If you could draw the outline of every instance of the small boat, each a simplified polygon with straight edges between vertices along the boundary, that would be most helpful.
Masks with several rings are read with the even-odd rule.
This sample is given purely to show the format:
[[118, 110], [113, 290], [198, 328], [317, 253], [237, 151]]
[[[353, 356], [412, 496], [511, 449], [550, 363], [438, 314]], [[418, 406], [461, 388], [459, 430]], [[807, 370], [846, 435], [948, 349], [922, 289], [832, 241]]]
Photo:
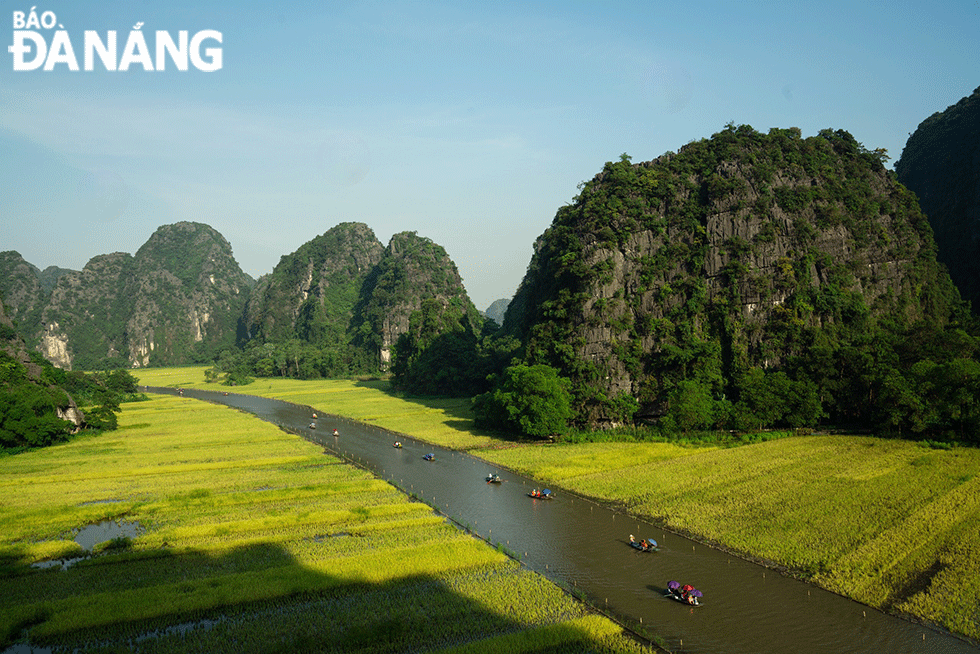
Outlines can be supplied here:
[[397, 449], [403, 447], [402, 443], [399, 441], [397, 441], [393, 443], [393, 447]]
[[690, 585], [682, 585], [676, 581], [669, 581], [667, 590], [665, 596], [690, 606], [701, 606], [701, 602], [702, 592]]
[[422, 458], [427, 461], [434, 461], [435, 457], [434, 453], [426, 453]]
[[309, 425], [309, 429], [316, 429], [316, 424], [312, 422]]
[[538, 492], [536, 489], [531, 492], [527, 493], [527, 496], [536, 499], [550, 500], [554, 499], [554, 495], [550, 490], [546, 489]]
[[498, 475], [492, 474], [488, 474], [485, 480], [488, 484], [493, 483], [501, 483], [502, 479]]
[[333, 431], [333, 436], [335, 437], [339, 437], [339, 431], [335, 428]]
[[639, 541], [634, 540], [632, 536], [631, 537], [630, 546], [642, 552], [655, 552], [659, 550], [657, 542], [651, 539], [642, 539]]

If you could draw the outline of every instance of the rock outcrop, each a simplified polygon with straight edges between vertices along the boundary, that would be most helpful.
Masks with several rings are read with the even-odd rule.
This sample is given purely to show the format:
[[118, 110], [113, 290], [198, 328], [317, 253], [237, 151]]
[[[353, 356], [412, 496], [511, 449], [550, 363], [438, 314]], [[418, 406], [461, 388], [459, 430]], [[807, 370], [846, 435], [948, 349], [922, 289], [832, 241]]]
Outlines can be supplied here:
[[293, 253], [283, 256], [271, 274], [262, 277], [252, 291], [245, 312], [246, 340], [257, 339], [264, 342], [279, 341], [295, 338], [308, 342], [331, 340], [335, 342], [344, 340], [364, 281], [382, 258], [384, 247], [368, 226], [361, 223], [342, 223], [306, 243]]
[[505, 315], [510, 302], [510, 299], [497, 299], [484, 312], [486, 316], [495, 322], [498, 326], [503, 324]]
[[980, 312], [980, 87], [969, 96], [924, 120], [910, 137], [895, 168], [899, 181], [917, 194], [920, 204], [932, 227], [937, 245], [937, 259], [947, 266], [951, 277], [965, 299], [971, 302], [974, 313]]
[[744, 125], [728, 129], [651, 162], [633, 165], [625, 155], [585, 185], [573, 204], [560, 208], [550, 228], [538, 239], [530, 267], [508, 310], [503, 331], [522, 338], [529, 362], [554, 364], [575, 383], [580, 418], [589, 423], [616, 422], [630, 406], [640, 405], [639, 415], [659, 415], [677, 383], [695, 377], [720, 398], [735, 374], [753, 367], [772, 368], [790, 361], [821, 330], [838, 331], [869, 316], [904, 324], [925, 318], [944, 321], [950, 285], [935, 263], [931, 231], [911, 192], [895, 182], [882, 165], [880, 153], [866, 150], [845, 132], [827, 130], [804, 140], [797, 129], [773, 130], [766, 136]]
[[158, 228], [136, 254], [118, 253], [95, 256], [81, 271], [61, 276], [40, 313], [40, 322], [35, 335], [45, 356], [60, 367], [89, 369], [185, 364], [235, 343], [239, 322], [252, 280], [240, 270], [227, 241], [211, 227], [198, 223], [183, 222]]
[[453, 306], [468, 321], [471, 332], [479, 333], [482, 324], [477, 311], [469, 299], [455, 265], [441, 246], [413, 232], [401, 232], [392, 237], [379, 263], [366, 280], [354, 318], [355, 331], [361, 334], [360, 343], [376, 352], [384, 368], [391, 364], [392, 348], [400, 336], [408, 332], [412, 315], [421, 308], [424, 301], [435, 300], [440, 307], [440, 313]]

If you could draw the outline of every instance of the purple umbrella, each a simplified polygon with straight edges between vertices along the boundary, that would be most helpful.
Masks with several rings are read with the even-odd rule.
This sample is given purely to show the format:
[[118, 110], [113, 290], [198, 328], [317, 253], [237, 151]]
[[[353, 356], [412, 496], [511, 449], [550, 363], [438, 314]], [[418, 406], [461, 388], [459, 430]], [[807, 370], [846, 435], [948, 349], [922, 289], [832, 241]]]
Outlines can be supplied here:
[[668, 585], [668, 589], [672, 590], [676, 590], [680, 588], [681, 584], [677, 581], [669, 581], [667, 587]]
[[695, 597], [701, 597], [703, 596], [702, 592], [696, 589], [695, 589], [689, 592], [689, 594]]

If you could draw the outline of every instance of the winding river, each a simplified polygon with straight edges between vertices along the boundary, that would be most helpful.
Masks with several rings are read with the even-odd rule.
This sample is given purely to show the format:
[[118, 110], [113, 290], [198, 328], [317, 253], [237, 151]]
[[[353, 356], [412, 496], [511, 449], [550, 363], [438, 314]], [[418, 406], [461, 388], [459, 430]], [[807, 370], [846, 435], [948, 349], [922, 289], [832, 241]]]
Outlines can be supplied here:
[[[416, 497], [491, 542], [519, 556], [526, 566], [589, 596], [593, 603], [637, 623], [665, 640], [672, 651], [704, 653], [789, 653], [796, 654], [895, 653], [977, 654], [980, 647], [944, 632], [906, 621], [694, 542], [556, 488], [554, 500], [546, 501], [527, 497], [535, 482], [464, 453], [443, 449], [347, 419], [321, 414], [322, 407], [311, 408], [260, 397], [187, 389], [183, 396], [219, 403], [244, 410], [322, 445], [326, 451], [354, 462]], [[703, 606], [692, 608], [663, 597], [669, 579], [692, 584], [703, 592]], [[629, 547], [629, 536], [657, 539], [661, 551], [645, 554]], [[489, 472], [499, 473], [504, 483], [487, 485], [484, 480]], [[174, 394], [176, 390], [150, 387], [149, 391]], [[313, 410], [317, 412], [316, 429], [309, 429]], [[436, 454], [434, 462], [422, 459], [429, 452]], [[399, 450], [392, 446], [397, 438], [404, 444]]]

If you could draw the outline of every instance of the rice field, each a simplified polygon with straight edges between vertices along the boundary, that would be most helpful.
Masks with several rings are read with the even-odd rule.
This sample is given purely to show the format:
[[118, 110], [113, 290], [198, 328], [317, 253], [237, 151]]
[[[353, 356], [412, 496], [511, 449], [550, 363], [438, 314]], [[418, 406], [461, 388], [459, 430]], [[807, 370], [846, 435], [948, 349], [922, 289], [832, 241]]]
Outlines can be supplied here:
[[318, 380], [298, 380], [278, 378], [263, 378], [239, 389], [204, 383], [204, 366], [182, 368], [144, 369], [132, 371], [142, 385], [213, 390], [225, 390], [258, 396], [274, 398], [302, 405], [313, 406], [324, 411], [378, 426], [389, 431], [416, 436], [434, 444], [461, 450], [493, 446], [497, 441], [491, 435], [479, 433], [473, 429], [473, 416], [470, 398], [406, 398], [390, 393], [388, 381]]
[[[787, 438], [733, 448], [687, 447], [666, 443], [587, 443], [571, 445], [518, 444], [471, 432], [472, 418], [467, 400], [402, 399], [386, 392], [384, 382], [262, 380], [243, 389], [247, 393], [284, 399], [378, 425], [440, 445], [470, 450], [473, 454], [551, 485], [625, 507], [629, 513], [773, 566], [874, 607], [920, 618], [976, 639], [980, 638], [980, 451], [972, 449], [933, 450], [913, 442], [854, 436], [812, 436]], [[207, 388], [202, 368], [136, 371], [143, 384]]]
[[[588, 496], [622, 504], [628, 512], [777, 567], [870, 606], [923, 618], [969, 637], [980, 638], [980, 474], [980, 452], [972, 449], [931, 450], [910, 442], [851, 436], [810, 436], [784, 439], [731, 449], [686, 449], [664, 444], [606, 444], [489, 450], [480, 454], [500, 465]], [[567, 456], [571, 464], [564, 468], [559, 463]]]
[[[154, 395], [149, 401], [124, 405], [118, 431], [0, 459], [0, 648], [24, 639], [59, 652], [394, 652], [536, 651], [648, 652], [620, 628], [498, 551], [450, 525], [426, 505], [412, 501], [385, 482], [329, 456], [318, 447], [241, 412], [185, 398]], [[139, 525], [138, 535], [101, 543], [88, 553], [73, 539], [80, 528], [111, 519]], [[30, 564], [80, 556], [70, 567], [37, 568]]]

